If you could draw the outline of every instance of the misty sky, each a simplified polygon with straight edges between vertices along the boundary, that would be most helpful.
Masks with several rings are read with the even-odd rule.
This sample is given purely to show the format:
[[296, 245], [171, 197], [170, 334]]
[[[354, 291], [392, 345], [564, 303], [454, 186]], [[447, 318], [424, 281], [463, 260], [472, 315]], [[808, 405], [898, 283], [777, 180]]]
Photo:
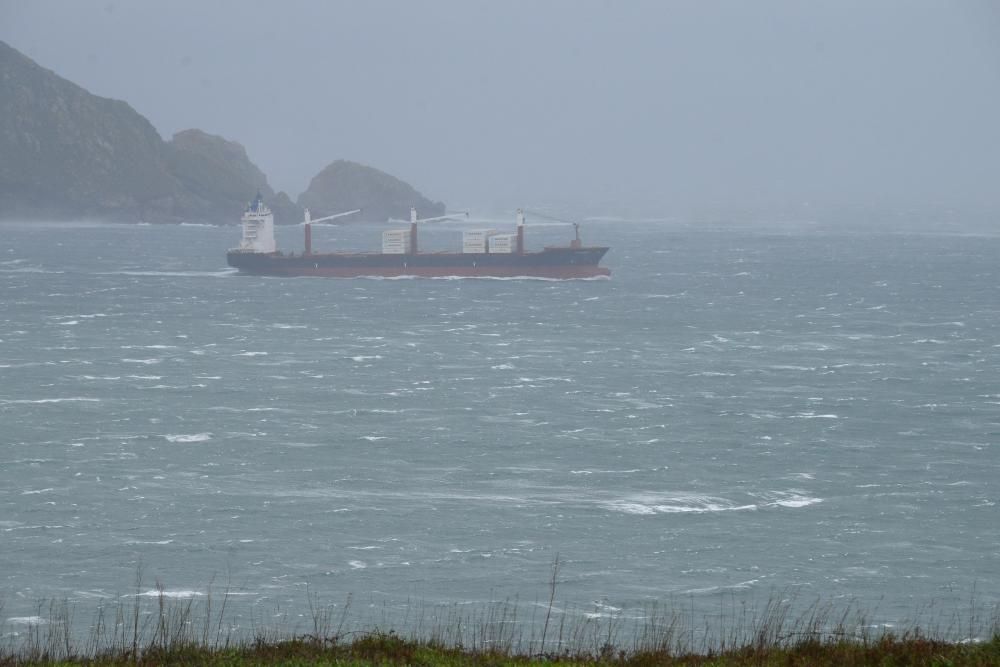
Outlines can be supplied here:
[[297, 196], [315, 173], [335, 158], [354, 159], [400, 176], [429, 196], [456, 206], [499, 206], [572, 203], [602, 211], [622, 207], [667, 213], [694, 209], [861, 205], [902, 208], [933, 206], [1000, 209], [1000, 2], [715, 1], [709, 2], [446, 0], [375, 2], [36, 1], [0, 0], [0, 37], [44, 66], [98, 94], [126, 100], [165, 136], [192, 126], [240, 141], [276, 187]]

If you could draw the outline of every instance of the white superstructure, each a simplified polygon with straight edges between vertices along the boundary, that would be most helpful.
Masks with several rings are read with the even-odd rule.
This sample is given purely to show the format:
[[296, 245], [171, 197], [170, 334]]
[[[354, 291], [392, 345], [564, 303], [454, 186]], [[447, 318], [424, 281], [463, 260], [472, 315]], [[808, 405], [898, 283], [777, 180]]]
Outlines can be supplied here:
[[263, 202], [259, 192], [257, 196], [247, 207], [242, 217], [242, 238], [238, 249], [243, 252], [266, 253], [273, 253], [276, 249], [276, 244], [274, 236], [274, 221], [272, 212]]

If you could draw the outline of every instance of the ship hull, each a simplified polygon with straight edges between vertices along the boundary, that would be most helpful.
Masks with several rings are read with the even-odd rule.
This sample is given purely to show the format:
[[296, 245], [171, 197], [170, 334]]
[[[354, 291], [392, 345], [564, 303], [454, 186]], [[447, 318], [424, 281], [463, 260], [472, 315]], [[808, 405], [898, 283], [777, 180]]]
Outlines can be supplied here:
[[228, 264], [243, 273], [268, 276], [385, 277], [530, 277], [558, 279], [592, 278], [610, 275], [610, 271], [597, 265], [609, 248], [601, 247], [581, 248], [548, 248], [539, 252], [519, 254], [481, 253], [426, 253], [412, 254], [344, 253], [288, 255], [280, 253], [259, 253], [232, 251], [227, 254]]

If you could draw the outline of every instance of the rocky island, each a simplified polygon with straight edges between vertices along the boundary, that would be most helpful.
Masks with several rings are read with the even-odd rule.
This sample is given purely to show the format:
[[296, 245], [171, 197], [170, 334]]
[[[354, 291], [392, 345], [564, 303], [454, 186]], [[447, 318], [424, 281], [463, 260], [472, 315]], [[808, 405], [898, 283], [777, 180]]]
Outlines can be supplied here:
[[298, 197], [297, 205], [319, 211], [335, 211], [362, 208], [364, 219], [382, 221], [391, 218], [409, 220], [411, 206], [416, 208], [419, 218], [434, 217], [444, 215], [445, 207], [443, 203], [430, 201], [405, 182], [371, 167], [345, 160], [337, 160], [329, 165], [313, 178], [307, 190]]

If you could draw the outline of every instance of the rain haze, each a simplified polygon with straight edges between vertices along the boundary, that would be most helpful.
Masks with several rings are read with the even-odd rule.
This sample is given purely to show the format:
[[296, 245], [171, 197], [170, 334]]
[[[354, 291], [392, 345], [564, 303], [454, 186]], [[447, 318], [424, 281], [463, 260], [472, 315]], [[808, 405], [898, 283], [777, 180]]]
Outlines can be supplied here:
[[126, 100], [165, 136], [193, 126], [243, 143], [276, 188], [297, 197], [317, 171], [336, 157], [355, 160], [398, 175], [429, 196], [459, 207], [550, 204], [590, 213], [673, 214], [707, 211], [812, 214], [832, 206], [872, 207], [881, 211], [997, 210], [1000, 143], [1000, 9], [992, 2], [451, 2], [21, 2], [0, 2], [0, 38], [52, 70], [99, 95]]
[[993, 1], [469, 1], [273, 2], [0, 0], [0, 665], [16, 647], [66, 651], [77, 636], [92, 654], [126, 651], [193, 631], [195, 643], [300, 634], [364, 637], [375, 628], [532, 655], [675, 647], [678, 653], [744, 645], [747, 660], [768, 663], [758, 644], [825, 638], [857, 660], [885, 647], [882, 632], [911, 639], [924, 632], [950, 643], [913, 642], [924, 658], [945, 650], [1000, 651], [1000, 82], [1000, 3]]

